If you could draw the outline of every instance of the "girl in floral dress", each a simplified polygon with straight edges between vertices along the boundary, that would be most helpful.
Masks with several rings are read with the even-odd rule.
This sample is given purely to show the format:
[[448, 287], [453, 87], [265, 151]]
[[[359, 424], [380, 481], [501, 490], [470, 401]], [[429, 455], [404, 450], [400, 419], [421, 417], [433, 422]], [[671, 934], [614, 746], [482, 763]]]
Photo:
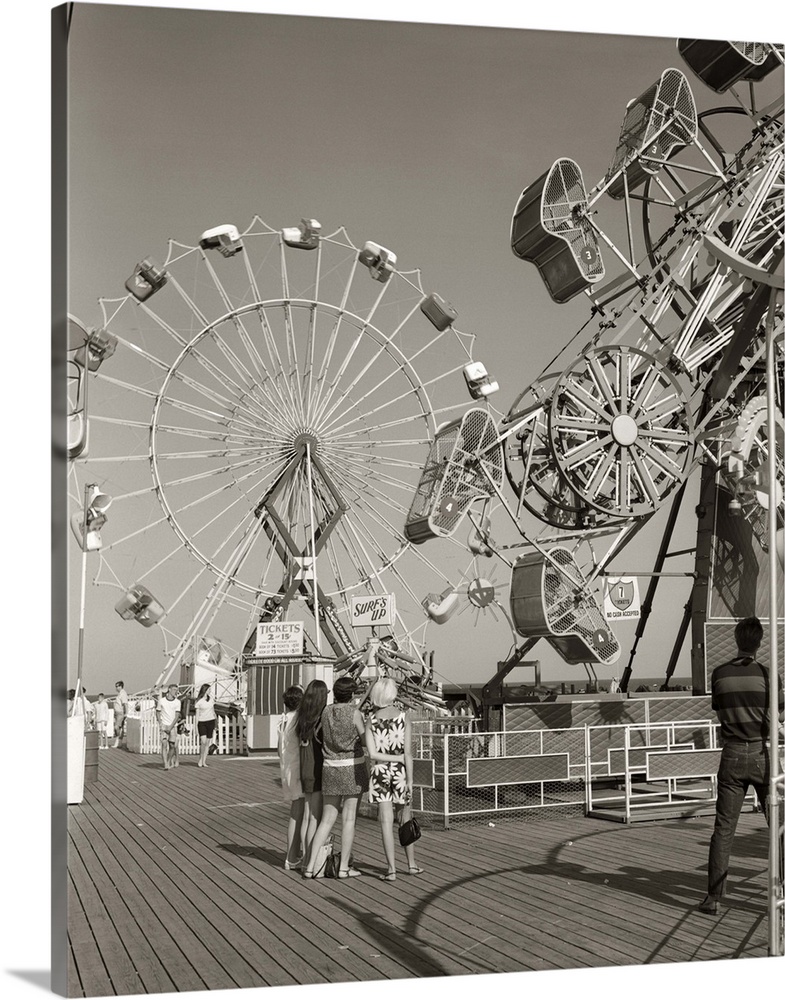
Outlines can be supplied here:
[[[402, 812], [410, 810], [413, 779], [413, 767], [411, 748], [411, 724], [408, 714], [394, 705], [398, 687], [391, 678], [382, 678], [372, 686], [369, 699], [374, 708], [365, 730], [366, 745], [371, 762], [369, 794], [369, 801], [377, 803], [384, 851], [388, 866], [387, 874], [380, 876], [383, 881], [394, 881], [396, 877], [395, 842], [393, 831], [394, 814], [397, 813], [399, 823], [402, 822]], [[409, 875], [419, 875], [424, 870], [415, 863], [414, 844], [404, 847]]]

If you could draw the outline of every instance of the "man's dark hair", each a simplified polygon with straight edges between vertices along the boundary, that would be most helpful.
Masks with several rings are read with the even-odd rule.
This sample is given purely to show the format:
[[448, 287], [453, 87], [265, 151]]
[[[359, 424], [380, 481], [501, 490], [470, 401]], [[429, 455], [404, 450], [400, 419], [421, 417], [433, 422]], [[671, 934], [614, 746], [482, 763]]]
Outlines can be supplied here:
[[124, 688], [124, 682], [122, 681], [117, 681], [115, 685], [115, 687], [119, 687]]
[[755, 653], [761, 645], [763, 634], [763, 628], [761, 623], [757, 617], [752, 616], [744, 619], [737, 623], [735, 627], [735, 640], [739, 651], [749, 653]]

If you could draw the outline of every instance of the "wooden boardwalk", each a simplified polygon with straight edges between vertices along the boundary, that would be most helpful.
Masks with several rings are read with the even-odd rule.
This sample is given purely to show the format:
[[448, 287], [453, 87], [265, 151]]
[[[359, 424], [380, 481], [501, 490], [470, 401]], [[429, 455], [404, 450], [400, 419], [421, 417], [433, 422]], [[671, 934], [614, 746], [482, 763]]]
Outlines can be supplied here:
[[386, 870], [377, 823], [359, 818], [354, 853], [362, 879], [306, 881], [282, 868], [287, 809], [280, 800], [277, 759], [211, 756], [208, 769], [197, 769], [196, 758], [182, 757], [179, 769], [163, 772], [158, 758], [108, 749], [99, 753], [99, 780], [87, 786], [83, 804], [69, 807], [69, 996], [94, 996], [453, 975], [766, 956], [766, 826], [761, 814], [743, 814], [735, 840], [728, 901], [719, 918], [703, 916], [695, 908], [704, 891], [711, 818], [672, 820], [628, 826], [582, 818], [503, 821], [425, 830], [416, 855], [426, 874], [382, 884], [375, 876]]

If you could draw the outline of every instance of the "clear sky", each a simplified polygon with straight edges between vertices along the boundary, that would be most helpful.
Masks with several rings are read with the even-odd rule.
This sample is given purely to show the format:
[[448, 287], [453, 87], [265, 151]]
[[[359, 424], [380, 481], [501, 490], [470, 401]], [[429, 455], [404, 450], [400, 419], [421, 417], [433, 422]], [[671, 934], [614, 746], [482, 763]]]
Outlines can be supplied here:
[[[499, 378], [502, 388], [493, 402], [502, 413], [588, 318], [588, 303], [582, 296], [561, 307], [552, 302], [534, 267], [515, 259], [509, 248], [509, 219], [519, 193], [562, 155], [578, 160], [588, 187], [600, 179], [612, 159], [625, 106], [672, 65], [688, 72], [700, 110], [722, 102], [685, 69], [673, 38], [336, 19], [76, 3], [70, 38], [70, 311], [89, 325], [101, 325], [98, 298], [124, 295], [123, 283], [136, 262], [148, 254], [162, 261], [169, 237], [193, 245], [202, 229], [230, 220], [243, 229], [256, 213], [274, 228], [295, 224], [302, 216], [319, 218], [328, 233], [343, 225], [355, 242], [371, 239], [395, 250], [400, 268], [421, 268], [427, 289], [435, 289], [458, 309], [460, 329], [476, 334], [475, 355]], [[123, 622], [111, 610], [119, 592], [88, 588], [85, 684], [90, 692], [110, 688], [119, 675], [133, 691], [155, 680], [163, 664], [159, 632]], [[427, 631], [441, 679], [460, 683], [485, 681], [510, 649], [511, 634], [502, 617], [467, 609], [445, 626]], [[635, 664], [637, 676], [662, 676], [690, 583], [682, 578], [663, 585]], [[666, 511], [660, 511], [617, 569], [650, 570]], [[535, 649], [546, 679], [583, 679], [583, 667], [568, 667], [541, 641]], [[685, 548], [693, 542], [695, 501], [689, 498], [672, 547]], [[634, 625], [619, 627], [622, 655], [616, 666], [597, 668], [604, 680], [625, 667]], [[479, 568], [507, 598], [508, 571], [493, 560]], [[601, 220], [612, 233], [621, 235], [622, 215], [618, 205], [602, 203]], [[148, 568], [157, 557], [147, 536], [140, 536], [133, 565]], [[689, 675], [688, 640], [677, 673]], [[669, 564], [670, 571], [692, 569], [687, 558]], [[242, 636], [221, 636], [237, 647]], [[425, 595], [431, 584], [415, 581]]]

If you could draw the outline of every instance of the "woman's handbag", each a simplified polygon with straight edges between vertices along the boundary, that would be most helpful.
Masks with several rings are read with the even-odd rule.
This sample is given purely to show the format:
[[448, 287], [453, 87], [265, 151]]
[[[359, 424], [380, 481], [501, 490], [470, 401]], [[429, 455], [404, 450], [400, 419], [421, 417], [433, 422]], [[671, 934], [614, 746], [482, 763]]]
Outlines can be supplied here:
[[333, 853], [333, 843], [331, 839], [322, 846], [313, 864], [314, 878], [337, 877], [337, 872], [340, 862], [339, 856]]
[[421, 836], [421, 831], [420, 826], [416, 818], [411, 814], [411, 807], [408, 808], [409, 818], [405, 821], [400, 823], [398, 833], [401, 846], [406, 847], [416, 842]]

